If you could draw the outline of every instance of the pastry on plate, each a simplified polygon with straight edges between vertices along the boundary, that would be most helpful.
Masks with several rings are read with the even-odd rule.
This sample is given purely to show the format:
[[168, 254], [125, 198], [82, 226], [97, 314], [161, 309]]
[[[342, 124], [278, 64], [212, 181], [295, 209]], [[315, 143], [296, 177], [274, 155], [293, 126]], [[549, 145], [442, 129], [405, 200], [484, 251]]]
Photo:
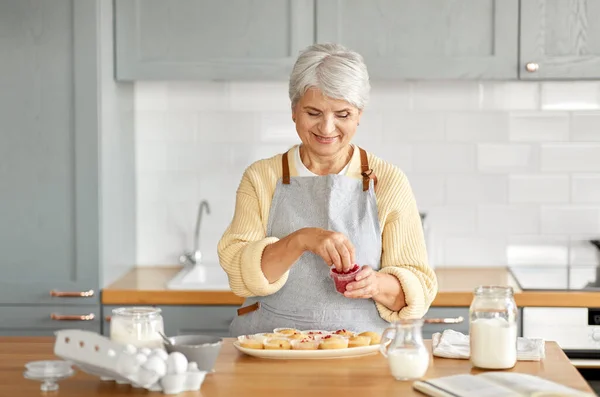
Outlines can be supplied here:
[[291, 349], [291, 345], [290, 341], [286, 338], [283, 338], [277, 337], [275, 338], [268, 338], [264, 343], [264, 349], [269, 350], [289, 350]]
[[327, 335], [320, 340], [319, 349], [325, 350], [334, 349], [344, 349], [348, 347], [348, 338], [337, 335]]
[[241, 347], [252, 349], [263, 349], [263, 341], [254, 337], [253, 335], [244, 335], [238, 337], [238, 341], [239, 341]]
[[349, 348], [369, 346], [371, 339], [369, 336], [355, 336], [348, 339], [348, 346]]
[[[286, 337], [290, 340], [300, 340], [308, 338], [312, 338], [310, 336], [306, 335], [304, 335], [299, 333], [297, 334], [293, 334]], [[312, 339], [314, 339], [313, 337]]]
[[307, 331], [302, 331], [302, 334], [317, 340], [321, 339], [325, 336], [331, 334], [331, 332], [323, 330], [305, 330]]
[[278, 335], [288, 336], [301, 333], [299, 330], [291, 328], [277, 328], [273, 330], [274, 333]]
[[297, 340], [293, 340], [291, 341], [292, 349], [295, 350], [317, 350], [319, 347], [320, 343], [321, 342], [312, 338], [304, 338], [302, 339]]
[[348, 337], [352, 337], [356, 335], [354, 332], [344, 329], [339, 329], [334, 332], [334, 334], [343, 336]]
[[370, 343], [372, 345], [380, 344], [381, 340], [381, 335], [375, 332], [370, 331], [366, 331], [359, 334], [359, 336], [367, 336], [371, 338]]

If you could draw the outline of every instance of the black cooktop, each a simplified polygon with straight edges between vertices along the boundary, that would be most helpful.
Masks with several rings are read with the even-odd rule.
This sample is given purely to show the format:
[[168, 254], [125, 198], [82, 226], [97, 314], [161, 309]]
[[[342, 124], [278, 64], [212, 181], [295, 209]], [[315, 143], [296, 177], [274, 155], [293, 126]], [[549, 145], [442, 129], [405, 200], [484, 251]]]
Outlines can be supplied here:
[[535, 290], [540, 291], [596, 291], [600, 292], [600, 267], [596, 266], [531, 266], [514, 266], [508, 268], [523, 292]]

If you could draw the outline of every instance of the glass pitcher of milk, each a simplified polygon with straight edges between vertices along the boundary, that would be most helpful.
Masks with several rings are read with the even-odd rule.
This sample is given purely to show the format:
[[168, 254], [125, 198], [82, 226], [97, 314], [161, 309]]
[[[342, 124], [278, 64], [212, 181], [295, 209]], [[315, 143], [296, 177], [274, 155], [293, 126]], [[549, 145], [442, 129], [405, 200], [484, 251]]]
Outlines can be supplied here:
[[469, 325], [470, 343], [470, 361], [476, 367], [484, 369], [505, 369], [512, 368], [517, 362], [517, 325], [518, 309], [513, 296], [513, 291], [511, 287], [497, 286], [480, 286], [474, 290], [474, 296], [470, 308], [470, 321]]
[[430, 358], [430, 354], [423, 342], [422, 331], [423, 319], [408, 319], [395, 322], [392, 327], [386, 329], [383, 334], [380, 346], [380, 352], [387, 358], [392, 375], [395, 379], [404, 381], [418, 379], [424, 376], [429, 366]]

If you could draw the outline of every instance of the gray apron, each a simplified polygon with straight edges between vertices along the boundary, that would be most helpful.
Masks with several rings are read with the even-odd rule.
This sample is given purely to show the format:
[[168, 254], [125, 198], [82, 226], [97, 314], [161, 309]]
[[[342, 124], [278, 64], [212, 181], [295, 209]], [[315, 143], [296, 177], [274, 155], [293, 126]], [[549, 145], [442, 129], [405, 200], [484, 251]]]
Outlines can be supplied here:
[[[366, 152], [359, 148], [361, 157], [362, 180], [340, 175], [301, 177], [290, 177], [287, 152], [283, 156], [283, 176], [277, 183], [268, 220], [267, 236], [282, 238], [302, 228], [315, 227], [342, 233], [354, 244], [356, 261], [361, 266], [366, 264], [379, 271], [381, 254], [381, 236], [374, 185], [376, 181], [368, 167]], [[316, 254], [306, 251], [290, 268], [288, 280], [280, 290], [272, 295], [247, 298], [229, 327], [231, 336], [268, 332], [280, 327], [289, 327], [302, 330], [317, 329], [332, 330], [345, 329], [357, 332], [370, 331], [381, 332], [390, 324], [381, 318], [373, 299], [350, 299], [337, 292], [329, 273], [329, 266]]]

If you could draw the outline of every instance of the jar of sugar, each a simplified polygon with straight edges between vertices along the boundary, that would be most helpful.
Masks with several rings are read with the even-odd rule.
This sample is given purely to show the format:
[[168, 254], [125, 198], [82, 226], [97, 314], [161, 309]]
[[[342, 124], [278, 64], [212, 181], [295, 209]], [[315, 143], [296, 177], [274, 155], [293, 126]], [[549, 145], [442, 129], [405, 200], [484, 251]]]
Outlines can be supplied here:
[[469, 332], [470, 336], [470, 360], [473, 366], [484, 369], [505, 369], [512, 368], [517, 362], [517, 328], [518, 310], [511, 287], [497, 286], [480, 286], [475, 289], [473, 298], [470, 308]]
[[418, 379], [424, 376], [429, 366], [430, 358], [430, 354], [423, 341], [422, 334], [423, 319], [407, 319], [395, 322], [392, 327], [386, 329], [383, 333], [380, 345], [380, 352], [387, 358], [392, 376], [397, 380], [404, 381]]
[[153, 307], [126, 307], [124, 308], [118, 308], [113, 310], [110, 322], [110, 339], [115, 342], [125, 345], [130, 344], [140, 348], [164, 348], [163, 344], [163, 340], [160, 333], [164, 333], [164, 327], [163, 318], [161, 315], [161, 309]]

